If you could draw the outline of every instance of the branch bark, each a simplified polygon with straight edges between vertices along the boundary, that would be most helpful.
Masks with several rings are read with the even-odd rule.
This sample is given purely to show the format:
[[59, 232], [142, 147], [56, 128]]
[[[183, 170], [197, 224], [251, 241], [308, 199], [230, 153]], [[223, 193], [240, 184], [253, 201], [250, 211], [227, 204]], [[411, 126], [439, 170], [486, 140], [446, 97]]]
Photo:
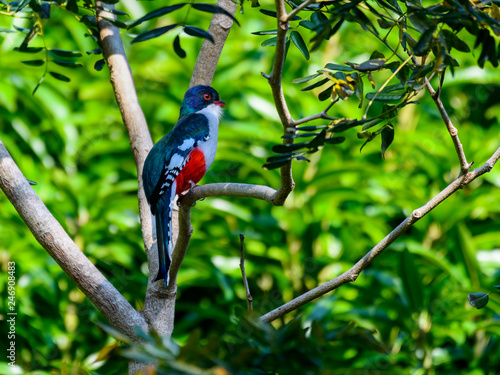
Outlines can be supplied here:
[[[194, 68], [190, 83], [190, 87], [198, 85], [211, 85], [212, 80], [216, 70], [217, 64], [226, 40], [233, 24], [233, 20], [227, 16], [222, 14], [214, 14], [209, 27], [208, 32], [214, 39], [215, 43], [212, 43], [206, 39], [204, 40]], [[230, 0], [218, 0], [216, 5], [223, 8], [234, 16], [236, 11], [237, 5]]]
[[429, 80], [425, 76], [425, 82], [427, 89], [431, 95], [435, 103], [446, 126], [451, 137], [457, 154], [459, 159], [460, 164], [461, 174], [466, 174], [469, 170], [473, 163], [468, 163], [464, 152], [463, 147], [458, 136], [458, 131], [451, 121], [445, 108], [441, 101], [439, 93], [434, 90]]
[[500, 146], [489, 160], [482, 166], [458, 177], [437, 195], [430, 200], [423, 206], [415, 210], [401, 223], [380, 242], [373, 248], [350, 269], [339, 276], [311, 290], [260, 317], [264, 322], [270, 322], [329, 292], [334, 290], [347, 283], [354, 282], [362, 271], [370, 265], [372, 261], [400, 236], [420, 219], [436, 207], [451, 195], [478, 177], [485, 173], [489, 172], [500, 158]]
[[0, 140], [0, 187], [19, 214], [36, 239], [94, 305], [105, 317], [110, 324], [121, 332], [132, 338], [135, 338], [134, 326], [147, 327], [146, 321], [143, 316], [132, 307], [127, 301], [89, 260], [77, 246], [50, 212], [32, 188]]
[[[282, 79], [283, 71], [286, 55], [286, 36], [289, 28], [284, 0], [275, 0], [277, 16], [277, 33], [276, 46], [273, 67], [272, 71], [268, 79], [272, 92], [276, 108], [284, 129], [284, 134], [290, 134], [294, 131], [290, 129], [293, 121], [289, 111], [283, 91], [282, 84]], [[283, 205], [286, 199], [295, 186], [292, 173], [291, 161], [280, 168], [281, 184], [273, 198], [273, 204], [278, 205]], [[293, 143], [293, 138], [285, 138], [282, 144], [289, 144]], [[287, 21], [282, 21], [283, 18]]]

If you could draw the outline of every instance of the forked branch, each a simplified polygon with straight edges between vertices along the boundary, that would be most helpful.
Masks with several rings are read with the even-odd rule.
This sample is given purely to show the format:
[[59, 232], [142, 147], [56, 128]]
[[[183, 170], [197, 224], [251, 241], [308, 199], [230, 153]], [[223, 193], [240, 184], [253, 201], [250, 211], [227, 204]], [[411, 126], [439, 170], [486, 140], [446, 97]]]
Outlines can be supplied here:
[[483, 166], [458, 177], [437, 195], [430, 200], [423, 206], [415, 210], [401, 223], [380, 242], [373, 248], [350, 269], [339, 276], [311, 290], [275, 309], [263, 315], [261, 319], [266, 322], [270, 322], [327, 293], [336, 289], [342, 285], [355, 281], [361, 272], [370, 265], [372, 261], [400, 236], [420, 219], [436, 207], [451, 195], [478, 177], [485, 173], [489, 172], [500, 158], [500, 146], [489, 160]]

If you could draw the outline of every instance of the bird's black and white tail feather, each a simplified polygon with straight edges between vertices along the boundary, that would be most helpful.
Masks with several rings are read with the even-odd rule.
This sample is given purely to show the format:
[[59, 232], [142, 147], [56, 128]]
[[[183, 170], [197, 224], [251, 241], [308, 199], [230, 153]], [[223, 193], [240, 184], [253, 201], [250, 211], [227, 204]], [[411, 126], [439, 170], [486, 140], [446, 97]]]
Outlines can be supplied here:
[[157, 208], [155, 217], [156, 223], [157, 244], [159, 259], [159, 269], [157, 277], [154, 281], [164, 279], [164, 286], [167, 287], [169, 283], [170, 267], [171, 264], [173, 247], [172, 242], [172, 217], [173, 205], [175, 201], [176, 184], [174, 184], [168, 187], [157, 203]]

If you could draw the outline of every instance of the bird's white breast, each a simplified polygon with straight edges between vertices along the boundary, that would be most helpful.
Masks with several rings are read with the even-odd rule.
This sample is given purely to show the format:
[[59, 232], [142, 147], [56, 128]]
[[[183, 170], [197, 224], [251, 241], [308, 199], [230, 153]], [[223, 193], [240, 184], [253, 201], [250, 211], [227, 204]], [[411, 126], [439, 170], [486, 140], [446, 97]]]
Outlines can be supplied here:
[[208, 137], [204, 140], [199, 142], [199, 147], [204, 154], [206, 166], [207, 171], [212, 164], [215, 158], [217, 149], [217, 143], [219, 120], [222, 116], [222, 109], [219, 105], [211, 104], [203, 109], [197, 112], [206, 116], [208, 120], [209, 124], [209, 133]]

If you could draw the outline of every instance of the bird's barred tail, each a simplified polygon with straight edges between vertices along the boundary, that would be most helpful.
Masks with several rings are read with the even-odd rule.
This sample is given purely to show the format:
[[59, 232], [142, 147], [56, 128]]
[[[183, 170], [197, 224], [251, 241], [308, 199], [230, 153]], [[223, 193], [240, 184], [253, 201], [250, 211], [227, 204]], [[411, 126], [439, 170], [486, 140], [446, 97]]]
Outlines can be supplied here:
[[164, 286], [167, 287], [169, 283], [169, 274], [172, 256], [173, 247], [172, 244], [172, 216], [173, 206], [175, 199], [176, 185], [175, 181], [170, 188], [166, 190], [157, 203], [156, 222], [157, 242], [158, 246], [159, 264], [159, 269], [157, 277], [154, 281], [164, 279]]

